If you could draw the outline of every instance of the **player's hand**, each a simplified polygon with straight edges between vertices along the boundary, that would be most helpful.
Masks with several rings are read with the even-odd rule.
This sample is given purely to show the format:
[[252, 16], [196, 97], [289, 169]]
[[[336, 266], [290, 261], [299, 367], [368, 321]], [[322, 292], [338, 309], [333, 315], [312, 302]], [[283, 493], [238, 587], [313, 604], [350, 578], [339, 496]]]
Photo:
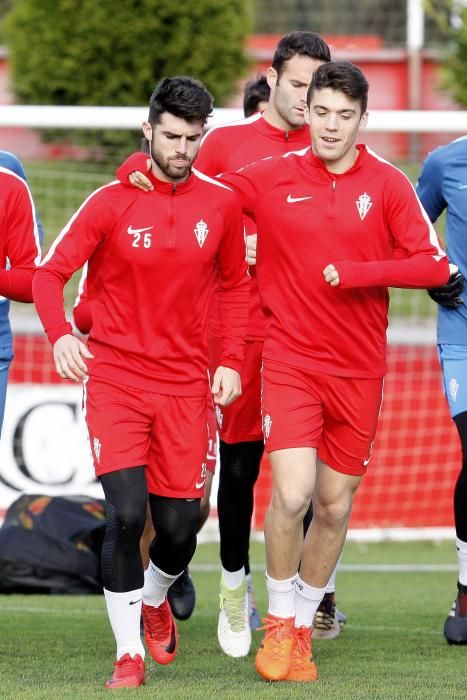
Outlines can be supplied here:
[[53, 350], [56, 370], [60, 377], [78, 382], [84, 378], [87, 374], [87, 367], [82, 358], [91, 359], [94, 357], [83, 342], [71, 334], [66, 334], [57, 340], [54, 345]]
[[213, 379], [211, 390], [213, 397], [214, 403], [223, 406], [227, 406], [233, 402], [236, 398], [240, 396], [242, 392], [240, 374], [236, 371], [227, 367], [219, 366], [216, 370]]
[[251, 234], [246, 236], [246, 260], [247, 264], [252, 266], [256, 265], [257, 249], [257, 234]]
[[[153, 185], [146, 175], [139, 171], [133, 171], [129, 176], [129, 180], [132, 185], [144, 191], [150, 191], [154, 189]], [[147, 160], [148, 170], [151, 166], [151, 161], [150, 159]]]
[[340, 281], [339, 274], [334, 265], [330, 264], [325, 267], [323, 271], [323, 275], [325, 280], [329, 285], [334, 287], [339, 285]]
[[441, 306], [445, 308], [453, 309], [464, 303], [460, 295], [464, 287], [464, 277], [457, 267], [456, 265], [450, 264], [450, 268], [451, 274], [448, 281], [445, 285], [439, 287], [431, 288], [427, 290], [430, 297]]

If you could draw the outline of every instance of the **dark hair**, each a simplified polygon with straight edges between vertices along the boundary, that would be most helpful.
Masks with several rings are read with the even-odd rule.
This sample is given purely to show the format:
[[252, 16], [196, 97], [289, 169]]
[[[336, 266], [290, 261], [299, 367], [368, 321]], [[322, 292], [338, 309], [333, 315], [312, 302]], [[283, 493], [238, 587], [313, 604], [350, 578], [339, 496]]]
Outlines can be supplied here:
[[313, 75], [307, 94], [307, 105], [310, 106], [311, 100], [315, 91], [327, 88], [344, 93], [349, 98], [360, 103], [362, 115], [367, 110], [369, 84], [361, 70], [352, 63], [345, 61], [331, 62], [319, 66]]
[[213, 98], [201, 82], [190, 77], [183, 76], [179, 77], [165, 77], [157, 85], [151, 96], [149, 103], [149, 113], [148, 120], [151, 125], [157, 124], [161, 115], [166, 112], [190, 122], [199, 121], [205, 123], [213, 108]]
[[244, 90], [244, 98], [243, 102], [244, 116], [248, 117], [258, 111], [259, 102], [263, 101], [267, 102], [269, 100], [270, 92], [270, 88], [267, 82], [266, 76], [260, 75], [246, 83]]
[[280, 76], [285, 62], [289, 60], [296, 55], [306, 56], [312, 59], [328, 62], [331, 60], [330, 50], [328, 46], [321, 36], [313, 32], [300, 31], [296, 31], [287, 34], [282, 37], [277, 46], [273, 57], [272, 66], [277, 72], [278, 76]]

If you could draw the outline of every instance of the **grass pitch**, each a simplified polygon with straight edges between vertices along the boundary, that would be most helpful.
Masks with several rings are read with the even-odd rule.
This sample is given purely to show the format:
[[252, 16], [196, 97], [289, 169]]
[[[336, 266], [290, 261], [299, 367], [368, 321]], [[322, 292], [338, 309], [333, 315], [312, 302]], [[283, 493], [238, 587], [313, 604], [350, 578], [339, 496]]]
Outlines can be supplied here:
[[[240, 698], [300, 699], [304, 698], [361, 699], [463, 699], [467, 697], [467, 647], [448, 646], [442, 634], [443, 623], [455, 593], [456, 571], [453, 545], [428, 543], [359, 545], [350, 543], [346, 546], [342, 570], [338, 577], [338, 605], [349, 617], [340, 638], [315, 643], [314, 648], [320, 677], [316, 684], [265, 683], [255, 674], [252, 657], [262, 633], [255, 633], [252, 653], [248, 658], [235, 660], [224, 656], [219, 649], [216, 636], [219, 574], [218, 569], [217, 545], [200, 545], [193, 563], [193, 571], [197, 592], [197, 607], [191, 619], [179, 624], [180, 640], [178, 657], [170, 667], [159, 667], [147, 656], [147, 682], [141, 689], [109, 691], [102, 686], [112, 670], [114, 647], [102, 596], [0, 596], [0, 698], [4, 700], [81, 699], [107, 697], [116, 692], [118, 697], [165, 698], [169, 700], [236, 700]], [[255, 562], [254, 578], [258, 607], [265, 612], [265, 594], [262, 571], [264, 557], [262, 544], [253, 543], [251, 560]], [[370, 570], [375, 566], [398, 564], [412, 567], [430, 565], [437, 570], [404, 571]]]

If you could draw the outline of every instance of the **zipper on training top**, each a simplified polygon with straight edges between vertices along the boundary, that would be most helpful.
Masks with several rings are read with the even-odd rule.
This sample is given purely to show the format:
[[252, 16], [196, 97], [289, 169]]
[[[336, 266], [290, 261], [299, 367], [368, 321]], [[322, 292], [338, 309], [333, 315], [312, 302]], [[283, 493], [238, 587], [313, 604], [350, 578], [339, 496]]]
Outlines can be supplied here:
[[175, 204], [176, 186], [175, 182], [172, 187], [170, 199], [169, 222], [168, 244], [168, 248], [175, 248], [175, 230]]
[[331, 185], [331, 195], [328, 208], [327, 214], [327, 218], [332, 218], [332, 219], [336, 218], [336, 188], [337, 184], [335, 180], [332, 180]]

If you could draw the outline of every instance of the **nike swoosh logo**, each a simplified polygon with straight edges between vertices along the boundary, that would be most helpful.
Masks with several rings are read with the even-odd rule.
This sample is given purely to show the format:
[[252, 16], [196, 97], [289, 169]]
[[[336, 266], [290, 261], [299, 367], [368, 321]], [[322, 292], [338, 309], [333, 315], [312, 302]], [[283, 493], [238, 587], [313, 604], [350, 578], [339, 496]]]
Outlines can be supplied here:
[[139, 600], [131, 601], [130, 600], [129, 605], [132, 605], [137, 604], [137, 603], [142, 601], [142, 599], [137, 599]]
[[303, 201], [308, 200], [313, 198], [313, 196], [297, 197], [293, 197], [290, 193], [287, 198], [287, 202], [290, 203], [300, 202]]
[[201, 481], [203, 482], [196, 482], [195, 487], [197, 489], [201, 489], [205, 484], [205, 480]]
[[133, 226], [129, 226], [127, 230], [127, 233], [131, 235], [134, 234], [142, 233], [150, 230], [154, 228], [153, 226], [138, 229], [136, 228], [131, 227]]

